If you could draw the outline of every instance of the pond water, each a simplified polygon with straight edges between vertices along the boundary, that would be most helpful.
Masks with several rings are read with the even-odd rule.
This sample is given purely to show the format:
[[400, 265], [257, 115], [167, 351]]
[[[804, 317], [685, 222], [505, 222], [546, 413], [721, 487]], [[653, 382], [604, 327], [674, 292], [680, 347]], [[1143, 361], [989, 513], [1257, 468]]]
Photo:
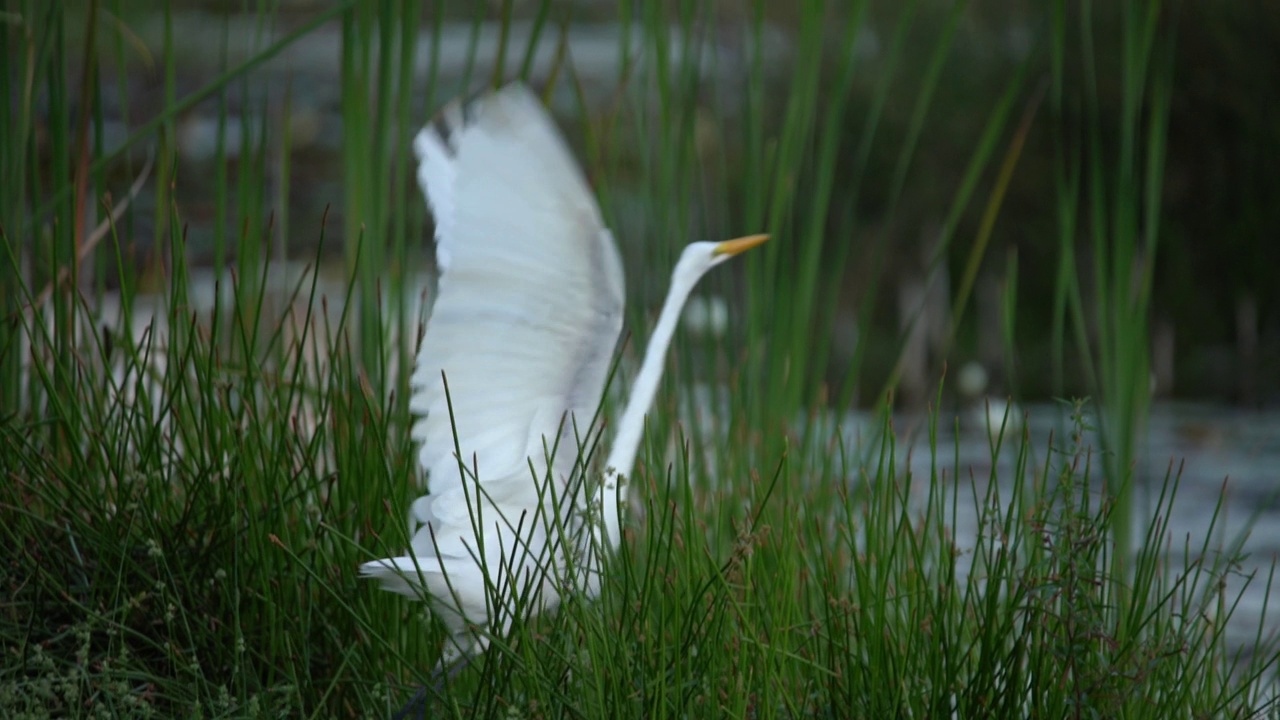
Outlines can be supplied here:
[[[1250, 655], [1262, 624], [1264, 637], [1280, 632], [1279, 600], [1268, 598], [1268, 574], [1280, 556], [1280, 411], [1251, 411], [1207, 404], [1159, 403], [1153, 406], [1142, 456], [1135, 467], [1134, 530], [1137, 545], [1156, 516], [1169, 518], [1164, 540], [1171, 553], [1170, 574], [1182, 570], [1186, 547], [1195, 558], [1207, 541], [1208, 552], [1225, 551], [1238, 542], [1242, 560], [1237, 572], [1227, 575], [1224, 596], [1228, 606], [1239, 596], [1239, 601], [1224, 630], [1231, 648]], [[980, 499], [993, 477], [1007, 504], [1020, 444], [1014, 431], [1002, 445], [994, 467], [984, 408], [959, 412], [959, 431], [938, 429], [939, 468], [945, 468], [948, 489], [960, 492], [953, 532], [963, 573], [968, 571], [980, 526], [974, 499], [975, 486]], [[1057, 448], [1066, 447], [1070, 426], [1069, 410], [1059, 403], [1014, 407], [1011, 423], [1025, 423], [1030, 445], [1029, 471], [1042, 475], [1051, 435]], [[928, 438], [923, 418], [914, 418], [916, 430], [908, 430], [898, 449], [916, 479], [912, 494], [923, 506], [931, 467]], [[1101, 478], [1100, 437], [1088, 431], [1082, 442], [1091, 448], [1092, 478]], [[1160, 504], [1160, 493], [1167, 476], [1180, 479], [1173, 503]], [[851, 427], [861, 427], [864, 445], [875, 420], [862, 416], [852, 419]], [[992, 411], [996, 428], [1003, 417], [1002, 406]], [[1053, 469], [1061, 467], [1061, 459], [1054, 458]]]

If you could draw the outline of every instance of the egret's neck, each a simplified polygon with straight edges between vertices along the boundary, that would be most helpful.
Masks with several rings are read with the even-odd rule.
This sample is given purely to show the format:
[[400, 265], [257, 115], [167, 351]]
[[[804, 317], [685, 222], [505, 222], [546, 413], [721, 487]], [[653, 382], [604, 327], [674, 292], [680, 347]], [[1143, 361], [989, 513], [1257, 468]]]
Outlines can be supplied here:
[[677, 272], [672, 278], [671, 288], [668, 292], [647, 347], [628, 400], [607, 460], [604, 466], [604, 484], [600, 488], [605, 532], [610, 546], [617, 546], [620, 530], [618, 526], [618, 510], [627, 502], [627, 482], [635, 465], [636, 451], [640, 449], [640, 438], [644, 436], [644, 417], [658, 392], [658, 385], [662, 380], [662, 369], [672, 337], [680, 320], [680, 312], [698, 278], [684, 278]]
[[[625, 410], [617, 427], [617, 431], [606, 465], [606, 474], [611, 480], [620, 475], [626, 478], [631, 474], [644, 429], [644, 419], [653, 402], [662, 376], [666, 352], [670, 344], [684, 304], [697, 278], [686, 278], [676, 273], [648, 345]], [[617, 497], [619, 503], [626, 498], [625, 484], [619, 483]]]

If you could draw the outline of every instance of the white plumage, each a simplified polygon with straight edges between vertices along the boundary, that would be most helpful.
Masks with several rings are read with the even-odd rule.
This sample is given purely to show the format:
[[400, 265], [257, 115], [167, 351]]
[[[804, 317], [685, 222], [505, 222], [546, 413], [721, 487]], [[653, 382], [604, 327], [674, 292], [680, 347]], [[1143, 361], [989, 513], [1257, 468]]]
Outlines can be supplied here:
[[[617, 516], [641, 434], [644, 414], [656, 392], [666, 348], [687, 294], [706, 269], [764, 240], [762, 235], [724, 243], [694, 243], [684, 252], [609, 459], [589, 502], [580, 492], [560, 506], [579, 455], [579, 434], [585, 434], [598, 406], [620, 329], [624, 302], [623, 274], [617, 251], [586, 182], [539, 100], [523, 85], [513, 84], [464, 106], [454, 102], [414, 139], [419, 180], [435, 220], [440, 283], [412, 377], [411, 411], [418, 417], [412, 429], [429, 492], [413, 503], [410, 515], [413, 537], [407, 554], [363, 564], [362, 573], [409, 597], [427, 596], [454, 638], [441, 664], [484, 649], [486, 632], [505, 628], [513, 617], [516, 597], [537, 601], [524, 612], [553, 609], [567, 590], [592, 593], [598, 588], [596, 542], [614, 544], [619, 536]], [[564, 576], [567, 553], [575, 553], [579, 572]], [[577, 532], [591, 508], [591, 532]], [[550, 476], [549, 486], [534, 479]]]

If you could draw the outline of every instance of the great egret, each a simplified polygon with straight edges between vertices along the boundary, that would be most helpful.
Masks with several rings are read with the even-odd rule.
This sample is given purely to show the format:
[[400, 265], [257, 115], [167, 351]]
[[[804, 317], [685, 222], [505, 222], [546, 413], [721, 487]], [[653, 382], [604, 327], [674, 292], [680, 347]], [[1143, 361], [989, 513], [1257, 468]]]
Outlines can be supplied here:
[[[517, 593], [535, 592], [537, 602], [524, 613], [555, 609], [564, 591], [592, 595], [599, 590], [597, 547], [614, 547], [619, 540], [618, 508], [625, 505], [627, 483], [680, 311], [696, 281], [713, 266], [768, 239], [762, 234], [719, 243], [695, 241], [682, 252], [605, 466], [602, 480], [589, 495], [558, 506], [533, 475], [546, 475], [549, 456], [553, 492], [563, 492], [578, 459], [575, 429], [588, 426], [598, 406], [620, 329], [624, 304], [623, 272], [616, 247], [585, 180], [537, 97], [521, 84], [513, 84], [463, 106], [455, 101], [415, 137], [419, 181], [435, 219], [439, 284], [412, 378], [413, 439], [420, 443], [419, 460], [427, 476], [428, 493], [413, 503], [409, 519], [414, 531], [407, 554], [363, 564], [362, 574], [380, 580], [385, 588], [414, 598], [426, 596], [452, 636], [437, 672], [485, 650], [487, 632], [511, 622]], [[573, 578], [562, 573], [569, 552], [576, 560]]]

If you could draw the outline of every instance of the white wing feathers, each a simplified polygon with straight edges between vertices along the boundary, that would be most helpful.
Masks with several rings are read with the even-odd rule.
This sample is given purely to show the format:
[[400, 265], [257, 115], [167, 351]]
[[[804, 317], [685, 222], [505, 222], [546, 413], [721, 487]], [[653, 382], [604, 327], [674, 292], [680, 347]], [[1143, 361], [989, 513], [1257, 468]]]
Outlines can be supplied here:
[[[476, 609], [465, 574], [475, 573], [476, 541], [471, 505], [477, 504], [475, 480], [461, 476], [454, 441], [469, 472], [473, 467], [488, 499], [482, 502], [485, 542], [490, 543], [499, 509], [513, 525], [541, 504], [528, 467], [545, 468], [544, 446], [560, 445], [555, 457], [556, 476], [564, 479], [578, 454], [572, 423], [585, 430], [596, 410], [621, 324], [624, 296], [621, 263], [589, 188], [554, 125], [535, 96], [522, 85], [510, 85], [467, 106], [451, 105], [414, 139], [419, 162], [418, 178], [435, 220], [440, 282], [412, 378], [411, 409], [418, 417], [411, 434], [420, 445], [419, 460], [427, 475], [429, 493], [412, 505], [413, 551], [418, 559], [394, 558], [365, 565], [365, 572], [379, 577], [392, 589], [411, 592], [405, 581], [387, 576], [394, 569], [420, 577], [434, 597], [448, 594], [437, 571], [446, 571], [460, 609], [468, 615]], [[512, 537], [495, 538], [497, 547], [485, 547], [486, 560], [503, 546], [510, 553]]]
[[[419, 416], [412, 437], [421, 443], [420, 460], [433, 495], [461, 489], [454, 443], [454, 424], [465, 465], [478, 469], [481, 482], [529, 478], [528, 457], [542, 460], [543, 437], [554, 443], [564, 412], [575, 412], [583, 428], [595, 412], [621, 324], [623, 285], [620, 261], [586, 183], [537, 98], [522, 85], [512, 85], [467, 107], [465, 123], [444, 137], [433, 127], [424, 128], [414, 142], [421, 161], [419, 176], [437, 223], [437, 257], [443, 274], [412, 378], [411, 410]], [[445, 111], [444, 121], [461, 121], [464, 115], [456, 105]], [[453, 407], [452, 419], [446, 402], [442, 369]]]

